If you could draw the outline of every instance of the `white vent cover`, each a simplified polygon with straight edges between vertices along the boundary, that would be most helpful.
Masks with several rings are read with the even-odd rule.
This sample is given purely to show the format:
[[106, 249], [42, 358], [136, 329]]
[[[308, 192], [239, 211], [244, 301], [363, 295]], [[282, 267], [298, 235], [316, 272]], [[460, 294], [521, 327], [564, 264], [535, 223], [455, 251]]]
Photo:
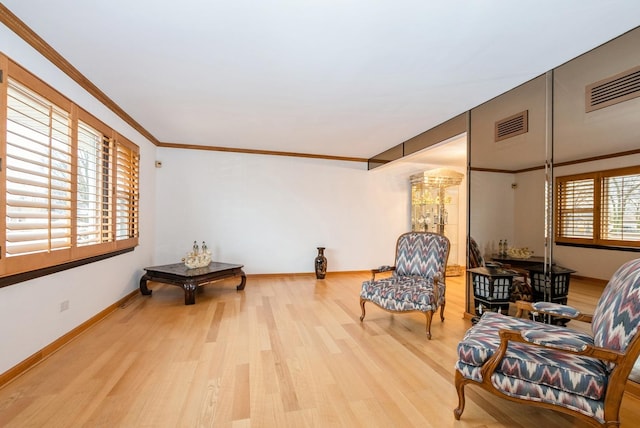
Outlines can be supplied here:
[[629, 100], [633, 98], [640, 97], [640, 66], [639, 66], [626, 71], [611, 77], [591, 84], [586, 87], [586, 112], [589, 112]]
[[528, 132], [528, 109], [522, 112], [498, 121], [495, 124], [495, 142]]

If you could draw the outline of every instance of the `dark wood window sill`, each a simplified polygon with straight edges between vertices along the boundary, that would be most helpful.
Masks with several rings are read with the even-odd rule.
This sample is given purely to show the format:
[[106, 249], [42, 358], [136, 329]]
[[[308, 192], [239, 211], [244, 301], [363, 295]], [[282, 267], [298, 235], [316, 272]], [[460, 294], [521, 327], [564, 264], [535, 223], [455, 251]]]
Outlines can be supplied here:
[[7, 276], [0, 278], [0, 288], [12, 285], [18, 283], [30, 280], [62, 271], [99, 261], [129, 252], [133, 251], [135, 247], [131, 247], [87, 258], [69, 262], [58, 265]]

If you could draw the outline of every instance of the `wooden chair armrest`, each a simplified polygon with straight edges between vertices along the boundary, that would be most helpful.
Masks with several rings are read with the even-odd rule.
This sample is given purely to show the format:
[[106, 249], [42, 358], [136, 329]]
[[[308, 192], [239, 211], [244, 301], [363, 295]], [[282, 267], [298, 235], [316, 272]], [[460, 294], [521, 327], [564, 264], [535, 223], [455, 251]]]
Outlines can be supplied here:
[[516, 308], [516, 312], [515, 316], [518, 318], [522, 318], [525, 313], [534, 311], [531, 302], [519, 300], [518, 299], [515, 303]]
[[[515, 301], [517, 311], [515, 316], [521, 318], [527, 312], [550, 315], [553, 316], [591, 323], [593, 316], [590, 314], [584, 314], [567, 305], [553, 304], [548, 304], [551, 308], [548, 310], [534, 307], [534, 303], [525, 301]], [[576, 310], [576, 314], [572, 316], [565, 312], [560, 312], [564, 308]]]
[[599, 347], [589, 344], [585, 344], [582, 350], [572, 350], [552, 345], [548, 343], [537, 343], [527, 340], [522, 335], [522, 331], [508, 330], [504, 329], [499, 332], [502, 341], [504, 332], [504, 338], [509, 341], [524, 343], [549, 349], [560, 349], [564, 352], [572, 354], [590, 357], [615, 363], [619, 363], [625, 356], [625, 354], [617, 351]]
[[439, 303], [440, 297], [440, 289], [439, 284], [441, 283], [446, 286], [446, 275], [442, 273], [436, 273], [433, 278], [433, 284], [434, 300]]
[[387, 272], [391, 272], [395, 270], [395, 266], [381, 266], [377, 268], [371, 270], [372, 274], [372, 279], [370, 280], [374, 281], [375, 279], [375, 275], [380, 273]]
[[585, 344], [580, 351], [576, 351], [559, 347], [544, 343], [535, 343], [527, 340], [522, 336], [522, 332], [518, 330], [502, 329], [499, 332], [501, 342], [497, 350], [484, 364], [482, 370], [483, 379], [488, 379], [493, 373], [506, 354], [509, 342], [522, 343], [543, 348], [560, 350], [565, 353], [590, 357], [606, 361], [612, 362], [617, 364], [623, 360], [625, 355], [619, 352], [594, 346], [590, 344]]

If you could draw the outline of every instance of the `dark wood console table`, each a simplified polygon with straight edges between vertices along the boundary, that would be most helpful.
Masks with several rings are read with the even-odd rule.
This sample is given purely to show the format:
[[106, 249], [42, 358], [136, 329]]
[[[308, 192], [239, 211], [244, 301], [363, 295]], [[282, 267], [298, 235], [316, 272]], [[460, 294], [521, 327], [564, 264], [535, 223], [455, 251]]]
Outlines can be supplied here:
[[545, 263], [545, 258], [541, 256], [532, 256], [526, 259], [509, 257], [508, 255], [504, 255], [492, 254], [491, 257], [492, 260], [500, 263], [509, 265], [511, 267], [527, 268], [533, 266], [539, 265]]
[[143, 295], [151, 295], [152, 291], [147, 288], [147, 281], [153, 281], [171, 284], [183, 288], [185, 295], [185, 305], [190, 305], [195, 303], [195, 292], [197, 287], [209, 282], [237, 276], [241, 276], [241, 283], [235, 288], [238, 290], [244, 290], [246, 282], [246, 276], [242, 269], [244, 265], [215, 262], [211, 262], [208, 266], [204, 267], [189, 269], [182, 263], [171, 264], [144, 268], [146, 272], [140, 279], [140, 290]]

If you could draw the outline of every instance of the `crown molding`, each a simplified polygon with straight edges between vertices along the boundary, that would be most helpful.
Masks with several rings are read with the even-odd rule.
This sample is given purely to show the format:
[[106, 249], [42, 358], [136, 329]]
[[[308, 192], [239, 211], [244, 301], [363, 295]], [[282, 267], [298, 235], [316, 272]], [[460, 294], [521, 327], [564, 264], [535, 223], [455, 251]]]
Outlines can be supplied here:
[[78, 84], [84, 89], [118, 116], [133, 128], [157, 146], [159, 141], [148, 131], [128, 114], [52, 47], [5, 6], [0, 2], [0, 21], [22, 39]]
[[163, 142], [158, 142], [158, 147], [187, 149], [196, 150], [215, 151], [228, 152], [263, 155], [282, 156], [323, 159], [328, 160], [360, 162], [367, 162], [366, 158], [325, 155], [317, 154], [292, 152], [250, 149], [235, 148], [227, 147], [186, 144]]

